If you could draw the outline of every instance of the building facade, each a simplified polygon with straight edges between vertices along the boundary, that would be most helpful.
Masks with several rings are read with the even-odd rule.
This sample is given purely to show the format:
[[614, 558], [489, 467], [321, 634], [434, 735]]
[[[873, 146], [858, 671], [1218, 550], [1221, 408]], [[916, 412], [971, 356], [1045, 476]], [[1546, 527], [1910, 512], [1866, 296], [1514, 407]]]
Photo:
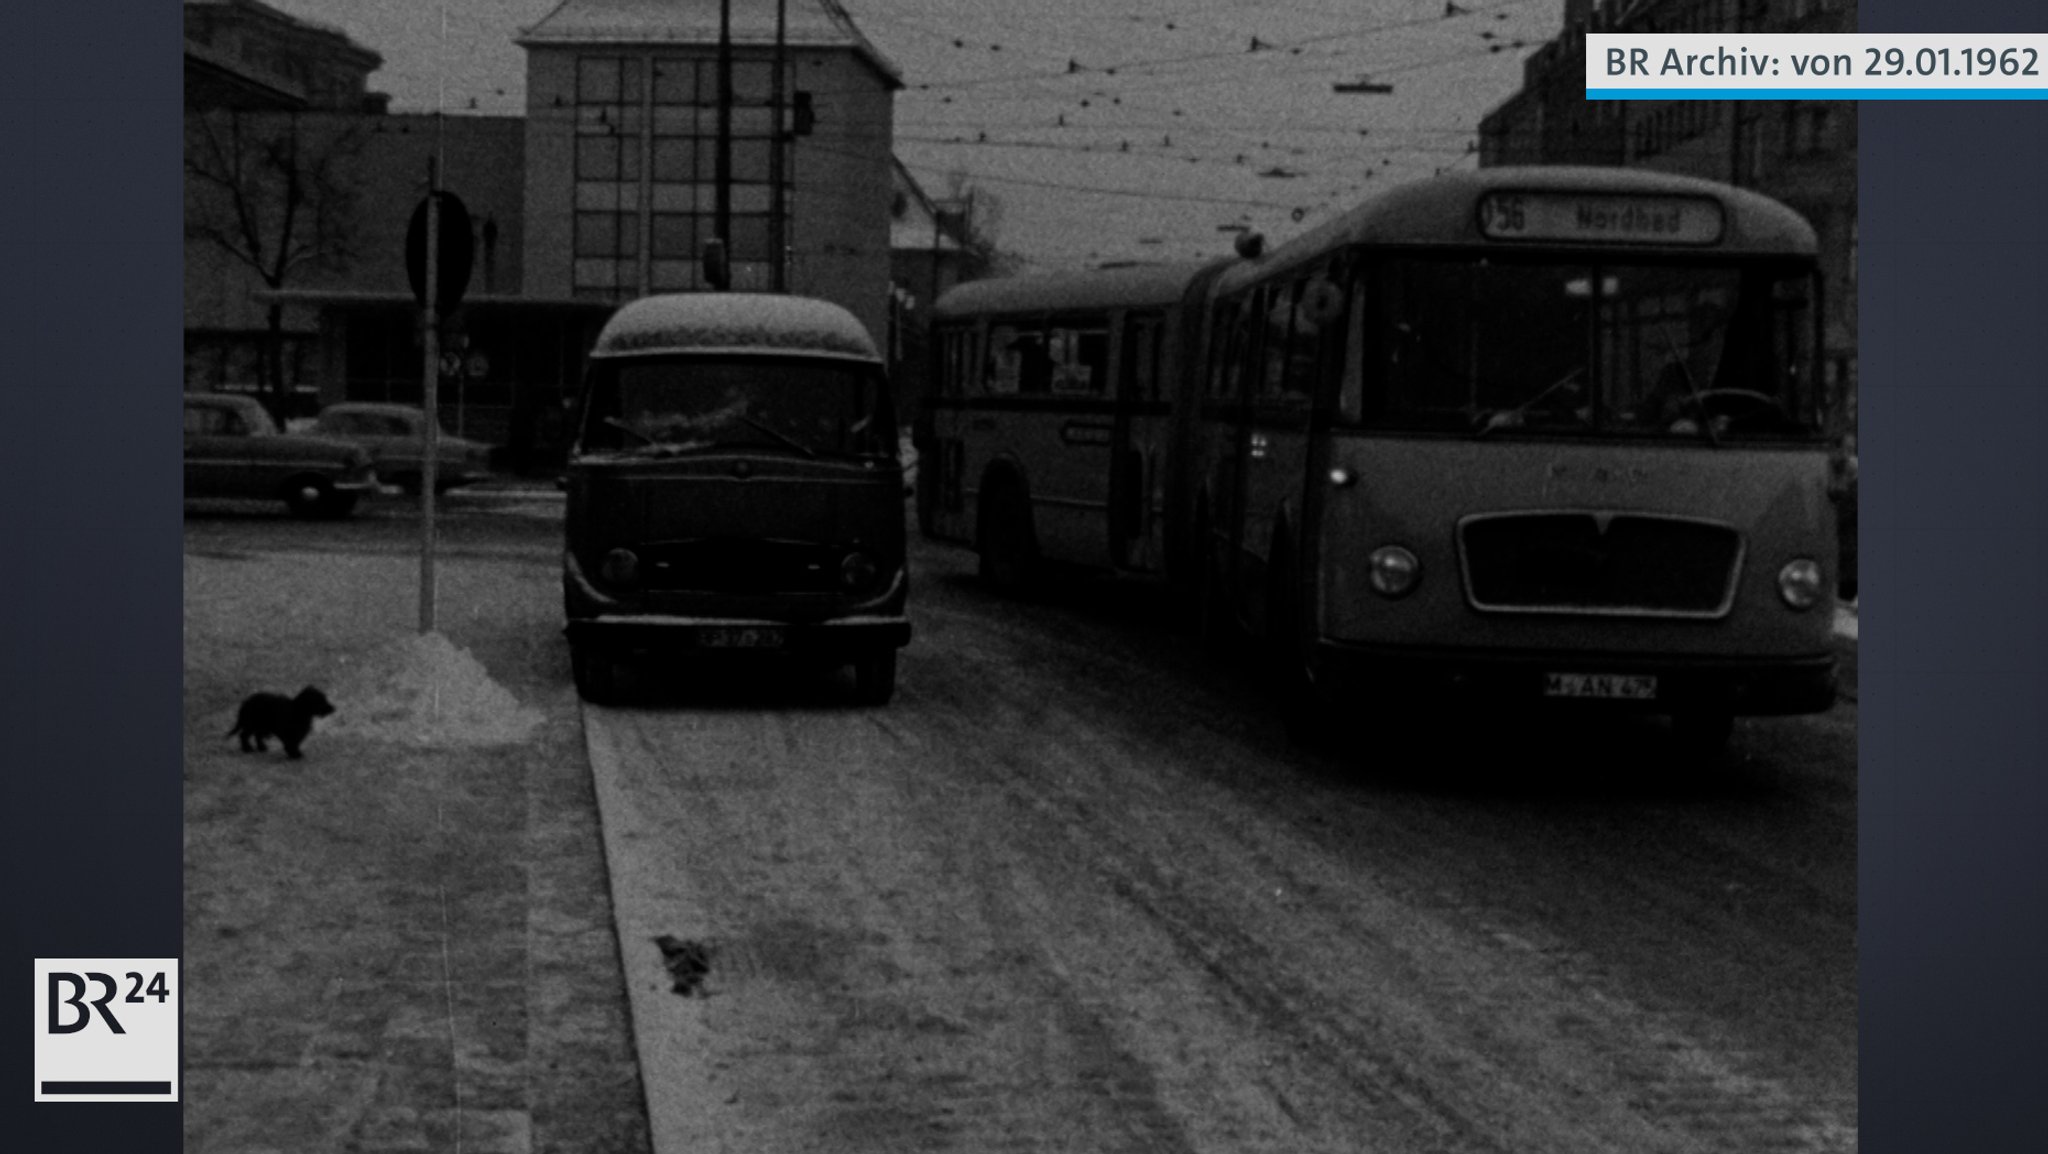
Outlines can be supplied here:
[[[722, 235], [735, 291], [786, 291], [831, 300], [854, 312], [881, 343], [887, 335], [893, 94], [901, 85], [899, 74], [832, 0], [724, 0], [731, 20], [722, 27], [721, 0], [567, 0], [517, 39], [528, 52], [524, 266], [529, 294], [616, 302], [652, 292], [704, 290], [706, 245]], [[721, 65], [721, 35], [730, 48]]]
[[381, 56], [334, 28], [295, 17], [252, 0], [185, 0], [183, 13], [188, 107], [252, 106], [240, 102], [253, 97], [256, 107], [289, 107], [315, 110], [376, 113], [386, 110], [388, 95], [369, 91], [368, 78], [382, 63]]
[[1589, 32], [1646, 33], [1835, 33], [1856, 31], [1855, 0], [1563, 0], [1564, 31], [1525, 60], [1523, 87], [1485, 116], [1480, 125], [1481, 165], [1588, 164], [1647, 168], [1702, 177], [1750, 188], [1788, 204], [1808, 219], [1818, 233], [1826, 299], [1825, 370], [1833, 414], [1844, 432], [1854, 429], [1856, 366], [1857, 119], [1853, 101], [1590, 101], [1585, 98], [1585, 35]]
[[[734, 289], [804, 293], [844, 304], [886, 348], [892, 335], [892, 210], [898, 190], [889, 139], [897, 75], [832, 0], [786, 0], [778, 39], [775, 0], [733, 0], [730, 102], [720, 101], [719, 0], [567, 0], [517, 39], [529, 51], [527, 116], [392, 114], [366, 84], [377, 53], [250, 0], [187, 0], [185, 388], [257, 392], [289, 419], [341, 399], [420, 402], [425, 348], [403, 258], [405, 232], [435, 164], [440, 185], [461, 198], [471, 219], [474, 267], [462, 308], [443, 320], [439, 394], [445, 426], [504, 447], [509, 465], [547, 467], [565, 447], [564, 415], [594, 334], [618, 302], [651, 292], [704, 290], [705, 243], [725, 231]], [[731, 110], [721, 150], [721, 105]]]

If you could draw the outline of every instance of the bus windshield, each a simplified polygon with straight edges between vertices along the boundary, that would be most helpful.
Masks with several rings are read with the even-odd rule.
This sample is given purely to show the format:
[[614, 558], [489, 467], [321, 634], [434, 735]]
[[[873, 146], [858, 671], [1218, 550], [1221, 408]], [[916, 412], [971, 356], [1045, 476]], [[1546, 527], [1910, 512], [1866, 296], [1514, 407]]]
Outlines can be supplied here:
[[1362, 352], [1363, 373], [1347, 373], [1340, 411], [1358, 425], [1386, 429], [1504, 434], [1612, 435], [1721, 442], [1812, 437], [1820, 430], [1820, 399], [1815, 377], [1814, 275], [1807, 265], [1706, 263], [1511, 263], [1488, 259], [1398, 258], [1377, 263], [1354, 348]]
[[889, 456], [895, 451], [895, 436], [884, 379], [878, 369], [870, 365], [812, 358], [692, 357], [616, 362], [594, 366], [580, 443], [583, 452], [659, 456], [742, 447], [810, 456]]

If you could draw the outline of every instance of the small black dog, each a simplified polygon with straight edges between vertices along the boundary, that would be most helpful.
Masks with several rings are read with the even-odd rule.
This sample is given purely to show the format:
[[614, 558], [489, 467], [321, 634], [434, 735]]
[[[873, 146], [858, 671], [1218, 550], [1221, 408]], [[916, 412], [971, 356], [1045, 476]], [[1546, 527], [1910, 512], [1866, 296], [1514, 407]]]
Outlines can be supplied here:
[[313, 718], [333, 715], [335, 708], [320, 690], [309, 686], [294, 697], [265, 692], [251, 695], [240, 705], [236, 725], [224, 736], [239, 737], [242, 752], [267, 751], [267, 738], [273, 736], [279, 739], [288, 757], [294, 759], [301, 758], [300, 746], [313, 727]]

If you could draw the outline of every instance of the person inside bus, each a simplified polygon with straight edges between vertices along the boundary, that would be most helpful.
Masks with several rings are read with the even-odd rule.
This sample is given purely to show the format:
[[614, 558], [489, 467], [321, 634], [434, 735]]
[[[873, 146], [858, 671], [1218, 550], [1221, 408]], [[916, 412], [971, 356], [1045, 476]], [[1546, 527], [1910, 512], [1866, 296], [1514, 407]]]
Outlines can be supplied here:
[[1697, 391], [1688, 368], [1682, 360], [1673, 359], [1666, 362], [1634, 410], [1635, 424], [1641, 428], [1685, 435], [1697, 435], [1700, 431]]
[[1050, 392], [1054, 365], [1052, 357], [1047, 350], [1044, 337], [1039, 334], [1023, 334], [1008, 347], [1017, 355], [1019, 363], [1018, 391], [1023, 394], [1044, 394]]

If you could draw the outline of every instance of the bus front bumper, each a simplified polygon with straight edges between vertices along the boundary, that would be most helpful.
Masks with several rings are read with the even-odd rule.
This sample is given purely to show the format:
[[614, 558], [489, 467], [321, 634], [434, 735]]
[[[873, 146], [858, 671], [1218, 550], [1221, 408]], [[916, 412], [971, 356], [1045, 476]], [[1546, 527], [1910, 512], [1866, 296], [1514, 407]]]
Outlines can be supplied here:
[[1650, 713], [1709, 711], [1745, 715], [1812, 714], [1830, 709], [1836, 699], [1835, 656], [1826, 654], [1789, 658], [1712, 658], [1603, 654], [1483, 652], [1384, 646], [1325, 641], [1317, 645], [1311, 667], [1318, 694], [1332, 705], [1357, 700], [1358, 693], [1381, 697], [1625, 710]]

